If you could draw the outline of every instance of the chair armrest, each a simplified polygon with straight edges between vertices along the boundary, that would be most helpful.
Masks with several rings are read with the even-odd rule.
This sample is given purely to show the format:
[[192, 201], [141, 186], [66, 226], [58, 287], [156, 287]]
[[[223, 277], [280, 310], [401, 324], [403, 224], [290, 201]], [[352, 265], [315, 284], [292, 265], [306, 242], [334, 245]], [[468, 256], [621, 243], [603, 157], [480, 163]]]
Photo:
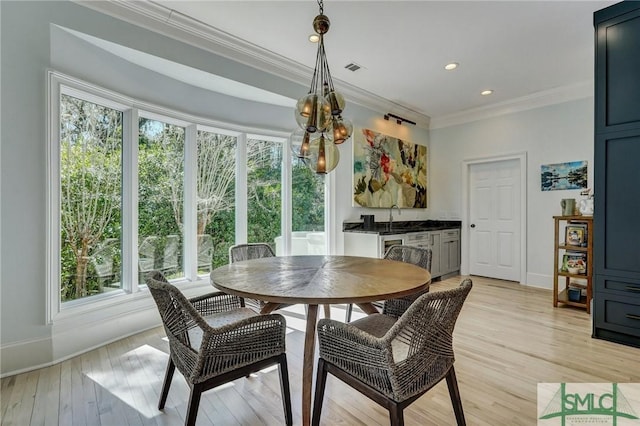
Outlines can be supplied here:
[[201, 377], [199, 381], [251, 363], [285, 353], [286, 320], [281, 314], [270, 314], [268, 315], [258, 315], [235, 322], [224, 326], [215, 328], [207, 326], [205, 332], [199, 352], [199, 359], [197, 365], [197, 375]]
[[198, 312], [199, 313], [204, 316], [239, 308], [241, 307], [241, 299], [236, 296], [221, 292], [213, 292], [211, 293], [189, 299], [189, 301]]
[[387, 368], [391, 355], [391, 348], [389, 342], [382, 338], [378, 338], [363, 331], [352, 325], [329, 319], [321, 319], [318, 323], [317, 327], [320, 350], [320, 356], [334, 363], [338, 360], [342, 359], [343, 361], [373, 368]]
[[277, 330], [282, 333], [282, 337], [284, 338], [286, 331], [286, 319], [280, 314], [256, 314], [254, 316], [219, 327], [213, 328], [212, 326], [208, 331], [212, 335], [219, 335], [235, 333], [237, 335], [244, 335], [256, 332], [260, 332], [269, 329]]

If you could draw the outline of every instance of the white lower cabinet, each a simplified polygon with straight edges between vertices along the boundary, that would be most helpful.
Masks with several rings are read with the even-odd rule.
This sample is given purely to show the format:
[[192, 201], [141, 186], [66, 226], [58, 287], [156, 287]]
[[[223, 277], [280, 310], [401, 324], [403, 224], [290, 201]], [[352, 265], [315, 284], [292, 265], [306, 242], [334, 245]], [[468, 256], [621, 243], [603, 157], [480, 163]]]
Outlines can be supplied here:
[[381, 250], [382, 252], [381, 243], [383, 236], [381, 236], [376, 233], [367, 233], [345, 232], [344, 235], [344, 251], [345, 255], [379, 258], [382, 257], [380, 254]]
[[380, 235], [373, 233], [344, 232], [344, 251], [346, 255], [373, 257], [382, 257], [390, 245], [401, 244], [431, 249], [432, 257], [431, 274], [433, 279], [449, 273], [460, 271], [460, 229], [446, 229], [446, 230], [415, 232], [405, 234], [389, 235]]
[[429, 231], [427, 232], [422, 232], [410, 233], [406, 235], [405, 244], [409, 246], [414, 246], [432, 250], [432, 255], [431, 274], [432, 278], [436, 278], [442, 274], [441, 261], [441, 231]]
[[441, 260], [441, 275], [442, 275], [460, 270], [460, 238], [459, 229], [453, 230], [445, 230], [441, 231], [441, 247], [440, 251], [441, 255], [440, 262]]

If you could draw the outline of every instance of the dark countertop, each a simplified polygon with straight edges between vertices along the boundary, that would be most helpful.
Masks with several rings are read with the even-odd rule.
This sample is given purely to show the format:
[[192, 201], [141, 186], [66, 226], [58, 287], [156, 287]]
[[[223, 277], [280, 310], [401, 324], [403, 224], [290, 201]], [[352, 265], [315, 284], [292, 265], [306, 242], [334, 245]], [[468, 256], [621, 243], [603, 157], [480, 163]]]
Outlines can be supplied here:
[[394, 221], [390, 231], [388, 222], [375, 222], [373, 227], [365, 229], [363, 222], [343, 222], [343, 232], [365, 233], [369, 233], [381, 235], [389, 235], [440, 230], [449, 229], [461, 229], [461, 221], [424, 220], [422, 221]]

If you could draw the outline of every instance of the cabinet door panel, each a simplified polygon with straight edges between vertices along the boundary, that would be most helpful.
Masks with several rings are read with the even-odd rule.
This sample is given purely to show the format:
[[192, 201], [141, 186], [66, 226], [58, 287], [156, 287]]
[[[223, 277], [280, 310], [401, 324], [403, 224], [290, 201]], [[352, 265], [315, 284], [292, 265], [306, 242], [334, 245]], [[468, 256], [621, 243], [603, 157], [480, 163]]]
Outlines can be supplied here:
[[634, 11], [617, 17], [601, 24], [597, 28], [597, 40], [598, 52], [596, 58], [596, 64], [598, 83], [596, 95], [598, 97], [596, 110], [598, 130], [622, 130], [632, 127], [640, 127], [640, 65], [640, 11]]
[[432, 273], [432, 276], [436, 277], [442, 275], [441, 252], [441, 236], [439, 231], [429, 233], [431, 239], [432, 245], [431, 244], [432, 252], [432, 265], [431, 269]]
[[596, 273], [640, 278], [640, 250], [636, 250], [640, 238], [640, 168], [637, 163], [640, 158], [640, 135], [627, 132], [621, 132], [613, 135], [599, 135], [596, 142], [595, 215], [595, 258]]
[[619, 296], [601, 295], [594, 299], [596, 315], [597, 326], [633, 336], [640, 337], [640, 306], [627, 298]]
[[451, 272], [458, 271], [460, 268], [459, 242], [459, 240], [448, 241], [447, 247], [448, 249], [448, 258], [449, 264], [448, 262], [449, 267], [447, 272]]

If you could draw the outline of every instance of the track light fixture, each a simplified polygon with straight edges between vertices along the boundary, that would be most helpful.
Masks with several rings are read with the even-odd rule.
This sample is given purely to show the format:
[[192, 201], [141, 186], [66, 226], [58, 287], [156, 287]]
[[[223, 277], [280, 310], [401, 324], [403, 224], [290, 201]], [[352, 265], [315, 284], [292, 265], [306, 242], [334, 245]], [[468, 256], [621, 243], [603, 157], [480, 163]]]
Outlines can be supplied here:
[[416, 122], [409, 120], [394, 114], [390, 113], [386, 113], [385, 115], [384, 113], [384, 119], [388, 121], [391, 118], [395, 119], [397, 124], [400, 125], [404, 122], [409, 124], [416, 125]]

